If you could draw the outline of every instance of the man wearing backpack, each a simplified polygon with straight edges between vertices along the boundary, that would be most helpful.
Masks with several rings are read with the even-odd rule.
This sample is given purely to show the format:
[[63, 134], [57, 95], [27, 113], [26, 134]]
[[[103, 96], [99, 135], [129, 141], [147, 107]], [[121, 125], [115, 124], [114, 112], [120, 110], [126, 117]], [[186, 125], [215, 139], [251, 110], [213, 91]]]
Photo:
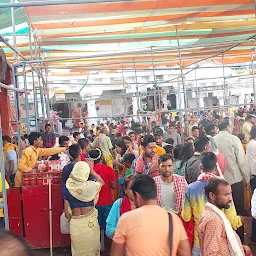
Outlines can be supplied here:
[[186, 165], [185, 168], [185, 177], [187, 181], [188, 184], [192, 183], [196, 181], [201, 172], [201, 155], [206, 152], [209, 152], [210, 150], [209, 142], [209, 138], [205, 136], [200, 136], [194, 141], [195, 151], [194, 156], [193, 156], [188, 160]]

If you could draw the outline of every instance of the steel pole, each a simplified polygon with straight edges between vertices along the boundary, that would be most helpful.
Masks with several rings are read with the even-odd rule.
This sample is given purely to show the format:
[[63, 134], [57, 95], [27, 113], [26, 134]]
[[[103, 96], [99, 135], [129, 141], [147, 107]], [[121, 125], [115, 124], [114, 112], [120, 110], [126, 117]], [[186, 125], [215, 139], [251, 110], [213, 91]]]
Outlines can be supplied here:
[[197, 67], [195, 70], [195, 79], [196, 89], [196, 93], [197, 107], [197, 112], [199, 112], [200, 104], [199, 106], [200, 99], [200, 95], [198, 95], [198, 90], [197, 75]]
[[255, 80], [254, 65], [254, 55], [253, 51], [256, 49], [254, 48], [252, 49], [251, 50], [251, 60], [252, 76], [253, 86], [254, 100], [254, 104], [256, 104], [256, 95]]
[[[15, 14], [14, 12], [15, 10], [12, 6], [11, 11], [12, 26], [13, 40], [13, 46], [16, 50], [16, 34], [15, 19]], [[16, 62], [17, 57], [16, 53], [14, 51], [14, 59]], [[15, 0], [11, 0], [11, 3], [15, 3]]]
[[[4, 37], [0, 34], [0, 40], [7, 46], [15, 53], [23, 59], [26, 64], [30, 65], [33, 70], [39, 75], [40, 75], [38, 71], [34, 68], [34, 66], [30, 63], [28, 62], [32, 62], [34, 61], [30, 61], [26, 58], [14, 47], [7, 42]], [[1, 6], [0, 8], [1, 10]]]
[[[185, 112], [185, 116], [186, 116], [187, 104], [186, 92], [185, 83], [185, 77], [183, 73], [182, 57], [180, 47], [179, 36], [178, 31], [178, 27], [176, 24], [176, 37], [178, 49], [179, 57], [180, 69], [181, 73], [181, 77], [183, 89], [184, 105]], [[179, 112], [180, 116], [180, 125], [181, 137], [184, 143], [185, 140], [184, 135], [183, 125], [184, 121], [183, 114], [182, 112]]]
[[152, 67], [153, 75], [154, 85], [153, 90], [154, 88], [154, 109], [156, 113], [157, 110], [157, 105], [156, 90], [156, 83], [155, 72], [154, 65], [153, 50], [151, 46], [151, 51]]
[[[123, 84], [123, 88], [125, 88], [125, 80], [123, 68], [122, 69], [122, 76]], [[127, 99], [125, 96], [125, 104], [124, 115], [126, 113], [127, 109]], [[112, 105], [112, 117], [113, 115], [113, 103]]]
[[45, 83], [46, 95], [46, 101], [47, 115], [48, 120], [50, 117], [50, 99], [49, 92], [48, 79], [46, 69], [45, 70], [45, 79], [46, 85]]
[[[23, 2], [19, 2], [15, 3], [15, 2], [10, 3], [6, 3], [0, 4], [0, 9], [3, 8], [8, 8], [12, 7], [16, 8], [25, 7], [44, 6], [51, 6], [56, 5], [54, 6], [61, 5], [69, 5], [88, 4], [106, 3], [110, 3], [121, 2], [118, 0], [74, 0], [55, 0], [52, 1], [45, 1]], [[130, 0], [121, 0], [124, 2], [133, 2]]]
[[222, 55], [222, 61], [223, 75], [223, 84], [224, 82], [223, 87], [223, 93], [224, 105], [226, 105], [226, 84], [225, 73], [224, 58], [224, 52]]
[[[35, 82], [34, 72], [32, 69], [31, 73], [32, 71], [32, 75], [33, 91], [33, 97], [35, 113], [35, 120], [36, 130], [39, 131], [38, 128], [38, 117], [37, 100], [37, 96]], [[33, 60], [33, 56], [32, 41], [31, 27], [29, 25], [29, 38], [30, 54], [30, 60]]]
[[133, 58], [134, 64], [134, 69], [135, 75], [136, 89], [136, 93], [137, 105], [138, 111], [140, 109], [139, 94], [138, 85], [138, 81], [136, 67], [135, 61]]
[[181, 76], [183, 88], [184, 100], [184, 108], [187, 109], [187, 101], [186, 94], [185, 81], [185, 77], [183, 73], [182, 60], [182, 56], [181, 51], [179, 48], [180, 47], [179, 36], [178, 31], [178, 27], [176, 24], [176, 36], [178, 48], [179, 49], [178, 51], [179, 55], [179, 60], [180, 66]]
[[[19, 92], [15, 91], [14, 93], [15, 97], [15, 109], [16, 115], [15, 115], [17, 130], [18, 145], [19, 151], [19, 156], [20, 158], [22, 153], [21, 140], [21, 133], [20, 129], [19, 114]], [[12, 66], [13, 80], [14, 88], [16, 88], [18, 89], [17, 72], [17, 68], [15, 64], [13, 65]]]
[[27, 130], [27, 134], [31, 133], [30, 132], [30, 125], [29, 110], [28, 94], [27, 91], [28, 93], [27, 89], [27, 85], [26, 70], [25, 71], [26, 66], [24, 64], [23, 69], [23, 76], [24, 82], [23, 80], [24, 84], [24, 88], [25, 94], [24, 92], [25, 97], [24, 98], [25, 102], [26, 114], [26, 120]]
[[44, 102], [43, 89], [40, 84], [40, 77], [38, 77], [39, 81], [39, 85], [40, 97], [41, 101], [42, 113], [43, 127], [45, 124], [45, 109]]
[[49, 228], [50, 244], [50, 256], [54, 255], [53, 254], [53, 231], [52, 210], [52, 178], [49, 178], [48, 183], [49, 202]]
[[4, 164], [3, 147], [2, 136], [1, 119], [1, 115], [0, 117], [0, 166], [1, 170], [2, 190], [2, 197], [3, 199], [1, 208], [5, 209], [4, 210], [4, 214], [5, 228], [7, 230], [9, 230], [9, 221], [8, 210], [7, 199], [7, 195], [5, 183], [5, 171]]

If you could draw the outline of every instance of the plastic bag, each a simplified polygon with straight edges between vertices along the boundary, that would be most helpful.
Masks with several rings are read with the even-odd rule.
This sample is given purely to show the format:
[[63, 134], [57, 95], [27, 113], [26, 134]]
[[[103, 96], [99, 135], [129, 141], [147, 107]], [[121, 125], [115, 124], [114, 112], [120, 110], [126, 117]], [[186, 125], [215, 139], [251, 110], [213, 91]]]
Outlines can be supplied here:
[[60, 230], [61, 234], [70, 234], [70, 227], [69, 218], [68, 220], [65, 216], [65, 212], [64, 211], [60, 217]]

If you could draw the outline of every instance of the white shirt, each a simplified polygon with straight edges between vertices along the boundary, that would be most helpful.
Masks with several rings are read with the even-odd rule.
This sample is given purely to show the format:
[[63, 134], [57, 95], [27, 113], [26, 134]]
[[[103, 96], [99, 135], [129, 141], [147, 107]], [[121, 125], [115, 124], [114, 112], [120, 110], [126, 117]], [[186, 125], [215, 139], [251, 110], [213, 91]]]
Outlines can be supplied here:
[[256, 175], [256, 140], [252, 139], [247, 146], [246, 151], [246, 162], [249, 166], [250, 172], [252, 175]]
[[256, 190], [255, 188], [251, 201], [251, 210], [252, 216], [255, 220], [256, 218]]
[[174, 182], [170, 183], [166, 183], [161, 180], [161, 205], [163, 208], [166, 207], [173, 209], [175, 208], [175, 203], [176, 195], [174, 191]]
[[226, 159], [226, 165], [224, 173], [224, 178], [228, 181], [230, 185], [240, 182], [244, 179], [248, 184], [250, 181], [250, 172], [248, 167], [246, 163], [245, 153], [240, 140], [239, 138], [233, 135], [232, 135], [226, 131], [222, 131], [218, 134], [214, 138], [217, 144], [218, 149], [220, 153], [224, 154], [224, 155]]

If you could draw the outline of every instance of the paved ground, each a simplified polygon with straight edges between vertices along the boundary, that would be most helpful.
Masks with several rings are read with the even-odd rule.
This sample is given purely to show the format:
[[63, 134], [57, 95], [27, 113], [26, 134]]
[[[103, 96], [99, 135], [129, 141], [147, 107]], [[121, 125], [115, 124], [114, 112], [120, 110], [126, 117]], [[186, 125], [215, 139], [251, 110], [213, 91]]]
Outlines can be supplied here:
[[[250, 246], [249, 247], [253, 250], [253, 255], [256, 256], [256, 243], [252, 243], [250, 242], [251, 226], [251, 218], [247, 217], [245, 217], [245, 224], [244, 222], [245, 228], [245, 244]], [[70, 248], [57, 248], [53, 249], [53, 255], [56, 256], [71, 256]], [[42, 250], [34, 250], [35, 254], [35, 256], [50, 256], [49, 249], [44, 249]], [[102, 253], [101, 252], [101, 256], [108, 256], [110, 255], [108, 250], [107, 250]]]

